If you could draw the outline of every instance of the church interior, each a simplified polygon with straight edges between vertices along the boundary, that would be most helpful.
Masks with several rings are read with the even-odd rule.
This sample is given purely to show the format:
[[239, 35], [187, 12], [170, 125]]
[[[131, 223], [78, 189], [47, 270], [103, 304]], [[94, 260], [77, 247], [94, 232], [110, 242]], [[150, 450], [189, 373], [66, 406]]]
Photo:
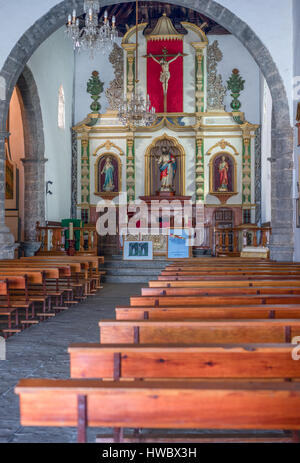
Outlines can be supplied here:
[[35, 0], [0, 2], [0, 218], [0, 443], [187, 443], [300, 443], [300, 104], [299, 1], [222, 0], [166, 1], [44, 0], [38, 4]]

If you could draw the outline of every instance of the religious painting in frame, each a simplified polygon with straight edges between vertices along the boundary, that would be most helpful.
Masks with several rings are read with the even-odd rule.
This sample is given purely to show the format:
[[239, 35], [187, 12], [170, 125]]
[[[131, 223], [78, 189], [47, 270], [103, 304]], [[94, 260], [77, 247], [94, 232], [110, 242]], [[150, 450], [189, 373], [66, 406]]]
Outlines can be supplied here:
[[121, 162], [118, 156], [113, 153], [107, 152], [98, 157], [95, 163], [95, 195], [100, 196], [104, 198], [111, 199], [118, 195], [122, 190], [122, 169]]
[[173, 229], [169, 229], [169, 233], [167, 238], [167, 259], [175, 260], [180, 259], [189, 259], [192, 255], [192, 248], [190, 245], [190, 229], [186, 228], [175, 228]]
[[219, 152], [214, 155], [211, 159], [209, 168], [210, 172], [210, 189], [209, 194], [218, 197], [221, 203], [226, 203], [228, 199], [232, 196], [237, 194], [237, 187], [236, 189], [237, 181], [237, 175], [236, 162], [234, 158], [227, 152]]
[[151, 241], [126, 241], [124, 242], [123, 253], [123, 260], [153, 260], [153, 242]]

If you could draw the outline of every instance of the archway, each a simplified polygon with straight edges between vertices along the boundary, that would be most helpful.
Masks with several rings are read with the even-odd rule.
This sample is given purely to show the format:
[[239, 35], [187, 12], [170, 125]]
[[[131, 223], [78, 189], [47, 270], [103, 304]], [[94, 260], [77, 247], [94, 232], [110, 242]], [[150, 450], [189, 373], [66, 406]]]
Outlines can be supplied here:
[[43, 123], [39, 97], [37, 87], [32, 74], [29, 68], [26, 65], [18, 80], [17, 85], [22, 98], [22, 104], [21, 109], [23, 124], [25, 152], [25, 156], [22, 160], [24, 167], [24, 241], [22, 245], [26, 255], [32, 255], [37, 246], [35, 242], [36, 238], [36, 222], [44, 223], [45, 217], [45, 172], [44, 165], [46, 161], [44, 154], [45, 149], [44, 140]]
[[[271, 250], [271, 258], [279, 260], [292, 260], [294, 247], [292, 186], [293, 182], [293, 135], [289, 120], [289, 105], [283, 82], [278, 70], [268, 50], [259, 38], [248, 25], [227, 9], [213, 0], [197, 0], [193, 6], [194, 10], [209, 17], [230, 31], [248, 50], [258, 65], [268, 84], [273, 99], [272, 150], [272, 183], [271, 187], [272, 200], [271, 223], [273, 232]], [[79, 0], [65, 0], [54, 7], [34, 24], [21, 38], [12, 50], [3, 67], [0, 74], [6, 81], [6, 101], [0, 101], [0, 150], [0, 172], [3, 172], [4, 162], [4, 140], [5, 124], [9, 101], [14, 87], [23, 69], [24, 65], [39, 45], [56, 30], [66, 22], [67, 15], [75, 6], [79, 13], [83, 13], [83, 2]], [[0, 257], [3, 256], [3, 243], [6, 237], [11, 242], [6, 230], [2, 228], [0, 232]], [[186, 0], [172, 0], [173, 4], [190, 8], [190, 3]], [[104, 0], [104, 5], [124, 3], [125, 0]], [[1, 188], [0, 199], [0, 214], [3, 214], [4, 195]], [[162, 0], [167, 4], [167, 0]]]
[[[19, 183], [15, 186], [14, 199], [17, 216], [17, 225], [10, 217], [9, 226], [15, 237], [27, 255], [32, 255], [37, 246], [35, 225], [38, 220], [42, 225], [45, 218], [45, 207], [44, 152], [44, 135], [43, 130], [42, 115], [37, 87], [32, 74], [29, 68], [26, 65], [23, 71], [19, 78], [14, 90], [10, 103], [8, 131], [11, 131], [9, 143], [11, 156], [19, 175], [14, 179], [14, 183]], [[7, 201], [8, 211], [11, 217], [12, 212], [10, 204], [13, 201]]]

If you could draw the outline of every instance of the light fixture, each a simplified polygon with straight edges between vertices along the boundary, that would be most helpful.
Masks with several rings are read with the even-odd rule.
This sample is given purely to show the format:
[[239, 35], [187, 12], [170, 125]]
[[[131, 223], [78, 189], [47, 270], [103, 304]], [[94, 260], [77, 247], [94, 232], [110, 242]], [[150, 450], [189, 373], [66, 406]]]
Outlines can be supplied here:
[[139, 80], [138, 79], [138, 0], [136, 0], [136, 56], [135, 63], [136, 67], [135, 74], [136, 77], [134, 90], [129, 98], [124, 98], [123, 102], [121, 102], [119, 106], [118, 117], [120, 121], [123, 125], [127, 125], [136, 127], [139, 126], [149, 126], [153, 124], [156, 118], [155, 112], [155, 108], [151, 106], [149, 95], [147, 95], [146, 100], [140, 93], [138, 87]]
[[111, 26], [110, 24], [107, 11], [105, 10], [103, 24], [99, 23], [98, 16], [100, 9], [100, 4], [99, 0], [84, 0], [85, 24], [83, 28], [80, 28], [80, 20], [76, 15], [76, 11], [74, 8], [72, 15], [68, 15], [67, 32], [68, 36], [73, 40], [74, 48], [78, 50], [82, 49], [91, 51], [92, 57], [94, 50], [98, 49], [108, 53], [112, 50], [113, 44], [118, 36], [116, 28], [116, 19], [113, 15]]

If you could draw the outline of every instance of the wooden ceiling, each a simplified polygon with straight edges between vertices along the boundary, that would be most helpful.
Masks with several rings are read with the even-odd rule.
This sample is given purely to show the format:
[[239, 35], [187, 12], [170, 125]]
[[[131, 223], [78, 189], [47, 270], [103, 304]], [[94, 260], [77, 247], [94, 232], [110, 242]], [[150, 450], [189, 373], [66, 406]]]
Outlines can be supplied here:
[[[230, 34], [231, 33], [215, 22], [204, 15], [197, 12], [191, 9], [166, 3], [154, 2], [147, 2], [139, 1], [139, 23], [144, 22], [148, 22], [147, 33], [153, 29], [159, 17], [165, 12], [172, 20], [174, 25], [179, 33], [186, 33], [179, 22], [183, 21], [187, 21], [200, 26], [204, 23], [208, 23], [204, 29], [205, 33], [216, 35]], [[101, 9], [99, 17], [103, 18], [104, 10], [108, 11], [109, 20], [114, 14], [116, 17], [116, 22], [119, 35], [122, 36], [126, 33], [127, 29], [135, 25], [135, 2], [130, 2], [126, 3], [113, 5]]]

